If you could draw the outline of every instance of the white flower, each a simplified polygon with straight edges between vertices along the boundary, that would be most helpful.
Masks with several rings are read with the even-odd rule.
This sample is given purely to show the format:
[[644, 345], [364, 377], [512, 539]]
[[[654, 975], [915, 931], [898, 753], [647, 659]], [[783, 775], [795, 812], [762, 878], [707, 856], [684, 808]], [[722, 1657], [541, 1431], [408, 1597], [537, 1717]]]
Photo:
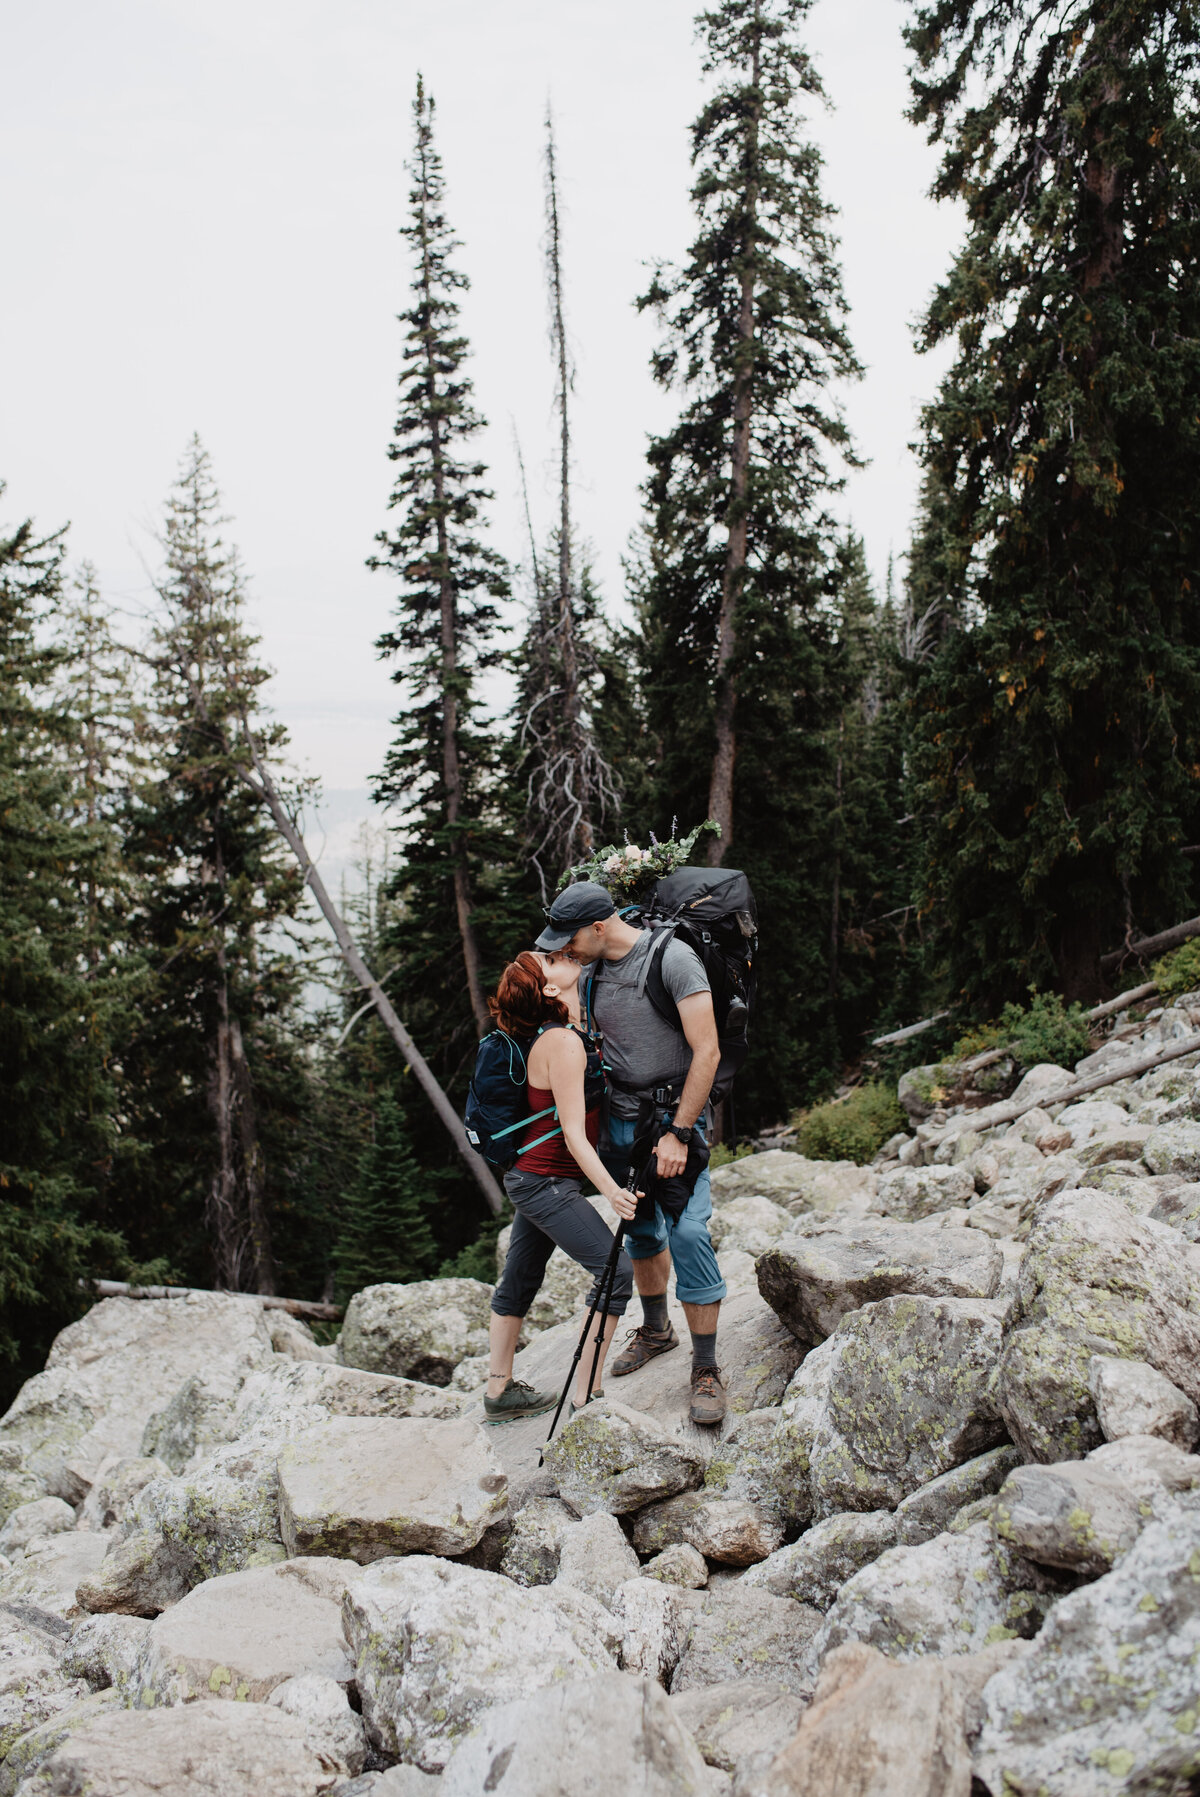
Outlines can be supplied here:
[[626, 853], [629, 861], [634, 864], [639, 863], [645, 858], [645, 852], [639, 847], [635, 845], [630, 845], [627, 849]]
[[622, 866], [622, 856], [618, 853], [613, 853], [604, 863], [604, 869], [608, 872], [615, 872]]

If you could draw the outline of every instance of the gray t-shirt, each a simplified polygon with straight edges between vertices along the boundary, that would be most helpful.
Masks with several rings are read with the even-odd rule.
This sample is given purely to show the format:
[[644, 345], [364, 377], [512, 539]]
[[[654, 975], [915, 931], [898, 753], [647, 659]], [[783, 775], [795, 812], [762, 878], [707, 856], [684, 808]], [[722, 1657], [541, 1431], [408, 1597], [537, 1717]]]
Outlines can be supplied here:
[[[643, 930], [635, 944], [623, 958], [599, 963], [592, 998], [593, 1017], [604, 1038], [604, 1058], [620, 1082], [643, 1090], [684, 1079], [691, 1064], [692, 1051], [683, 1034], [660, 1018], [645, 991], [646, 965], [658, 939], [655, 931]], [[661, 967], [665, 987], [676, 1002], [710, 988], [701, 960], [694, 950], [674, 937], [663, 951]], [[614, 1114], [621, 1117], [637, 1116], [638, 1098], [613, 1086], [611, 1103]]]

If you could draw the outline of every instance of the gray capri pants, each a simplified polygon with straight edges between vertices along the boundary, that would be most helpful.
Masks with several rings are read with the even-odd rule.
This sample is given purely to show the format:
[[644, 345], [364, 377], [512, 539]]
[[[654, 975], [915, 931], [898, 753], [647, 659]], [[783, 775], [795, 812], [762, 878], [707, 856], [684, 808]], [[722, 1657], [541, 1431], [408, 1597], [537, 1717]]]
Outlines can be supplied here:
[[[503, 1179], [515, 1213], [504, 1270], [491, 1301], [491, 1310], [498, 1315], [525, 1317], [542, 1284], [548, 1259], [556, 1246], [594, 1275], [587, 1301], [589, 1308], [598, 1296], [600, 1279], [613, 1245], [613, 1235], [595, 1209], [582, 1195], [582, 1180], [573, 1177], [525, 1172], [513, 1167]], [[632, 1264], [624, 1249], [618, 1259], [612, 1295], [605, 1314], [622, 1316], [631, 1296], [633, 1283]]]

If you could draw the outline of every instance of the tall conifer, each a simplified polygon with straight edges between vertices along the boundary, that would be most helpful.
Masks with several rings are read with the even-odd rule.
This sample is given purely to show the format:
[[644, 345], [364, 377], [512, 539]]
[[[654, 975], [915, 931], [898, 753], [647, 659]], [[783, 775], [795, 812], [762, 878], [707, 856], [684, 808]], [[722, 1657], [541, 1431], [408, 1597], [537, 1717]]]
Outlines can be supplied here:
[[1172, 1], [1072, 0], [1054, 9], [1013, 0], [930, 0], [907, 33], [915, 54], [913, 114], [945, 148], [936, 192], [966, 206], [968, 236], [924, 321], [924, 343], [956, 342], [956, 358], [924, 420], [926, 504], [915, 555], [928, 602], [944, 612], [919, 684], [913, 762], [923, 837], [923, 904], [940, 933], [950, 986], [992, 1006], [1038, 979], [1079, 998], [1101, 991], [1101, 951], [1196, 911], [1195, 866], [1178, 852], [1200, 832], [1200, 174], [1200, 29], [1194, 9]]
[[[434, 140], [434, 104], [419, 77], [413, 108], [415, 135], [409, 220], [401, 229], [413, 258], [412, 303], [400, 318], [406, 329], [399, 411], [389, 452], [398, 469], [389, 504], [399, 516], [378, 538], [382, 551], [369, 565], [392, 572], [399, 584], [394, 624], [377, 641], [382, 654], [400, 659], [394, 676], [406, 701], [375, 793], [402, 806], [406, 833], [405, 865], [400, 875], [409, 906], [406, 987], [418, 986], [438, 1017], [438, 1037], [459, 1019], [463, 992], [477, 1031], [489, 1028], [475, 904], [480, 865], [486, 858], [482, 816], [487, 773], [496, 752], [478, 720], [477, 674], [495, 662], [496, 600], [508, 592], [504, 563], [479, 535], [480, 509], [490, 497], [472, 443], [482, 426], [465, 369], [469, 347], [458, 326], [459, 294], [468, 287], [467, 277], [451, 263], [457, 244], [444, 211], [444, 175]], [[446, 921], [452, 918], [458, 952], [451, 960]], [[421, 1021], [410, 1002], [405, 1015]]]

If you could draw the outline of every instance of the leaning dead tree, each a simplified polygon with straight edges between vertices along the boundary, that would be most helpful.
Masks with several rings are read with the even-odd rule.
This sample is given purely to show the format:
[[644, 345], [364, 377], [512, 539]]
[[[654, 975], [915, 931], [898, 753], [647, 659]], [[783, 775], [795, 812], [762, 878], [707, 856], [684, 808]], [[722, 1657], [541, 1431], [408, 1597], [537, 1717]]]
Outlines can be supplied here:
[[344, 963], [362, 992], [370, 1000], [448, 1133], [457, 1154], [479, 1188], [492, 1214], [501, 1215], [504, 1197], [487, 1163], [469, 1147], [461, 1120], [434, 1073], [400, 1019], [382, 987], [366, 965], [341, 914], [333, 902], [308, 851], [297, 822], [288, 809], [266, 763], [252, 729], [244, 700], [237, 693], [236, 679], [226, 665], [225, 674], [234, 695], [241, 741], [231, 743], [222, 725], [210, 717], [202, 689], [187, 666], [176, 670], [189, 685], [196, 708], [219, 740], [233, 770], [266, 809], [304, 874], [305, 881], [332, 931]]
[[[575, 567], [571, 490], [571, 429], [569, 399], [575, 382], [566, 329], [556, 151], [552, 116], [546, 111], [546, 270], [550, 339], [555, 371], [555, 406], [558, 422], [559, 505], [552, 562], [540, 565], [530, 523], [533, 592], [518, 697], [521, 764], [526, 780], [525, 832], [530, 856], [546, 891], [547, 873], [591, 853], [596, 826], [620, 801], [616, 780], [596, 743], [587, 713], [586, 687], [595, 670], [594, 651], [583, 628], [586, 578]], [[518, 452], [523, 489], [526, 481]]]

